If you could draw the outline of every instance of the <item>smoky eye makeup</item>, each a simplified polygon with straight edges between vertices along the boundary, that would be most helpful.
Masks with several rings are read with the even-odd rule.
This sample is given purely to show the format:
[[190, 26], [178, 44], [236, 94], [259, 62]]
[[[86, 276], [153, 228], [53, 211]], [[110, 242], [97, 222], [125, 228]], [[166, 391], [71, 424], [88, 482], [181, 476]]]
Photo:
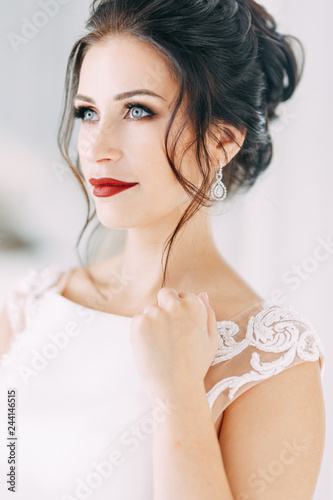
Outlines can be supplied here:
[[[87, 106], [81, 105], [72, 105], [72, 116], [76, 119], [80, 119], [84, 122], [90, 122], [95, 120], [86, 120], [86, 113], [89, 111], [97, 114], [93, 109]], [[136, 102], [127, 103], [123, 108], [129, 110], [136, 108], [143, 110], [148, 115], [142, 117], [132, 118], [130, 119], [137, 120], [141, 120], [145, 118], [151, 118], [157, 114], [146, 106]], [[127, 113], [126, 117], [129, 114]]]

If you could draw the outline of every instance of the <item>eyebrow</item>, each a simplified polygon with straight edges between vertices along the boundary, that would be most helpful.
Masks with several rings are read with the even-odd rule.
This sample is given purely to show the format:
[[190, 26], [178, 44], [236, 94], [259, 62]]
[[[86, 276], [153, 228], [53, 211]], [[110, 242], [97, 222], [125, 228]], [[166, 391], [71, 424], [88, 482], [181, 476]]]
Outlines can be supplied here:
[[[146, 89], [138, 89], [130, 91], [129, 91], [118, 94], [113, 97], [113, 101], [118, 101], [126, 99], [132, 97], [136, 95], [147, 95], [159, 98], [165, 101], [165, 99], [161, 96], [150, 90]], [[77, 94], [74, 98], [75, 99], [79, 99], [88, 102], [92, 104], [96, 104], [94, 100], [94, 99], [91, 98], [87, 96], [85, 96], [81, 94]]]

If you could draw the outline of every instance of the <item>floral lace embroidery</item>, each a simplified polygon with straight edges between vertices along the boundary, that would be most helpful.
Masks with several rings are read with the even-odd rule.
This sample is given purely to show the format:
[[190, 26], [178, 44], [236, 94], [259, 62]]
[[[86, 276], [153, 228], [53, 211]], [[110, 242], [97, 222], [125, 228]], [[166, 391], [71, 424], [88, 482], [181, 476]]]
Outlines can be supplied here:
[[222, 321], [218, 323], [218, 332], [220, 336], [219, 339], [219, 346], [214, 359], [210, 366], [212, 366], [222, 361], [228, 360], [241, 352], [247, 345], [246, 339], [240, 342], [236, 342], [233, 337], [239, 332], [239, 326], [232, 321]]
[[[320, 355], [325, 355], [324, 348], [318, 335], [309, 321], [293, 310], [265, 302], [262, 310], [256, 315], [251, 317], [248, 323], [245, 338], [238, 342], [233, 338], [239, 331], [239, 326], [231, 321], [221, 322], [218, 328], [220, 336], [218, 350], [211, 366], [234, 357], [250, 345], [261, 351], [278, 353], [283, 352], [282, 356], [271, 362], [261, 362], [260, 352], [254, 352], [251, 357], [250, 363], [253, 369], [243, 375], [228, 377], [216, 383], [207, 394], [209, 405], [211, 409], [217, 397], [225, 390], [229, 388], [228, 399], [232, 400], [236, 392], [246, 383], [265, 379], [280, 372], [292, 363], [296, 355], [305, 360], [316, 361]], [[324, 357], [322, 363], [322, 373], [324, 368]]]

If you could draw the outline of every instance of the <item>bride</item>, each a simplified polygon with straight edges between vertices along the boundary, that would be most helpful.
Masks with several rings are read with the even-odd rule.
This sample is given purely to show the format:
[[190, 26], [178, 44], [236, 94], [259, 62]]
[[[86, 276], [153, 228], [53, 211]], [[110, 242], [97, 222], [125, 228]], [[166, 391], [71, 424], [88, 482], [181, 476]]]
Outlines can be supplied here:
[[[289, 308], [267, 303], [225, 260], [216, 247], [211, 228], [212, 208], [241, 189], [250, 188], [272, 159], [272, 144], [269, 128], [279, 103], [291, 97], [299, 82], [302, 66], [297, 60], [290, 38], [277, 32], [275, 21], [264, 8], [252, 0], [185, 0], [113, 0], [93, 2], [86, 34], [76, 42], [69, 57], [66, 79], [66, 95], [59, 136], [60, 149], [90, 204], [92, 198], [98, 220], [106, 227], [127, 230], [124, 250], [113, 258], [72, 269], [52, 267], [32, 271], [10, 289], [1, 318], [0, 369], [1, 399], [16, 402], [17, 461], [11, 470], [2, 434], [2, 465], [10, 480], [0, 488], [4, 495], [13, 487], [18, 499], [71, 499], [75, 498], [157, 500], [312, 499], [324, 454], [325, 414], [321, 382], [324, 359], [323, 346], [311, 323]], [[129, 433], [139, 448], [112, 461], [108, 447], [116, 442], [124, 447]], [[77, 165], [68, 153], [75, 118], [80, 121]], [[138, 423], [151, 410], [154, 416], [152, 433]], [[2, 401], [1, 420], [4, 428], [8, 409]]]

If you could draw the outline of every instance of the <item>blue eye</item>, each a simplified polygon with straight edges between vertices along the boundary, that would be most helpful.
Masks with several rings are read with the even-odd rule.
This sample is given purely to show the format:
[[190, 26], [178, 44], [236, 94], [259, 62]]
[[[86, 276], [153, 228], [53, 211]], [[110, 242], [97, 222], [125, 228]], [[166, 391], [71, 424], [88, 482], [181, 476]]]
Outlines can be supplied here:
[[85, 119], [86, 115], [86, 112], [91, 114], [96, 112], [87, 107], [82, 106], [76, 107], [74, 106], [72, 109], [72, 113], [74, 117], [74, 118], [78, 118], [84, 120], [82, 121], [87, 121], [89, 122], [94, 120], [87, 120]]
[[[135, 108], [145, 112], [147, 113], [146, 117], [156, 116], [155, 115], [157, 114], [155, 113], [147, 107], [143, 105], [136, 103], [130, 103], [126, 105], [125, 108], [130, 110]], [[136, 118], [143, 118], [146, 116], [140, 116]]]
[[[81, 120], [88, 123], [96, 120], [88, 119], [89, 115], [97, 112], [88, 107], [84, 106], [77, 106], [79, 107], [72, 106], [72, 116]], [[131, 118], [135, 120], [145, 118], [150, 118], [156, 115], [154, 112], [147, 107], [138, 103], [128, 103], [124, 108], [129, 110], [134, 109], [138, 109], [145, 112], [147, 114], [145, 115], [138, 116]]]

